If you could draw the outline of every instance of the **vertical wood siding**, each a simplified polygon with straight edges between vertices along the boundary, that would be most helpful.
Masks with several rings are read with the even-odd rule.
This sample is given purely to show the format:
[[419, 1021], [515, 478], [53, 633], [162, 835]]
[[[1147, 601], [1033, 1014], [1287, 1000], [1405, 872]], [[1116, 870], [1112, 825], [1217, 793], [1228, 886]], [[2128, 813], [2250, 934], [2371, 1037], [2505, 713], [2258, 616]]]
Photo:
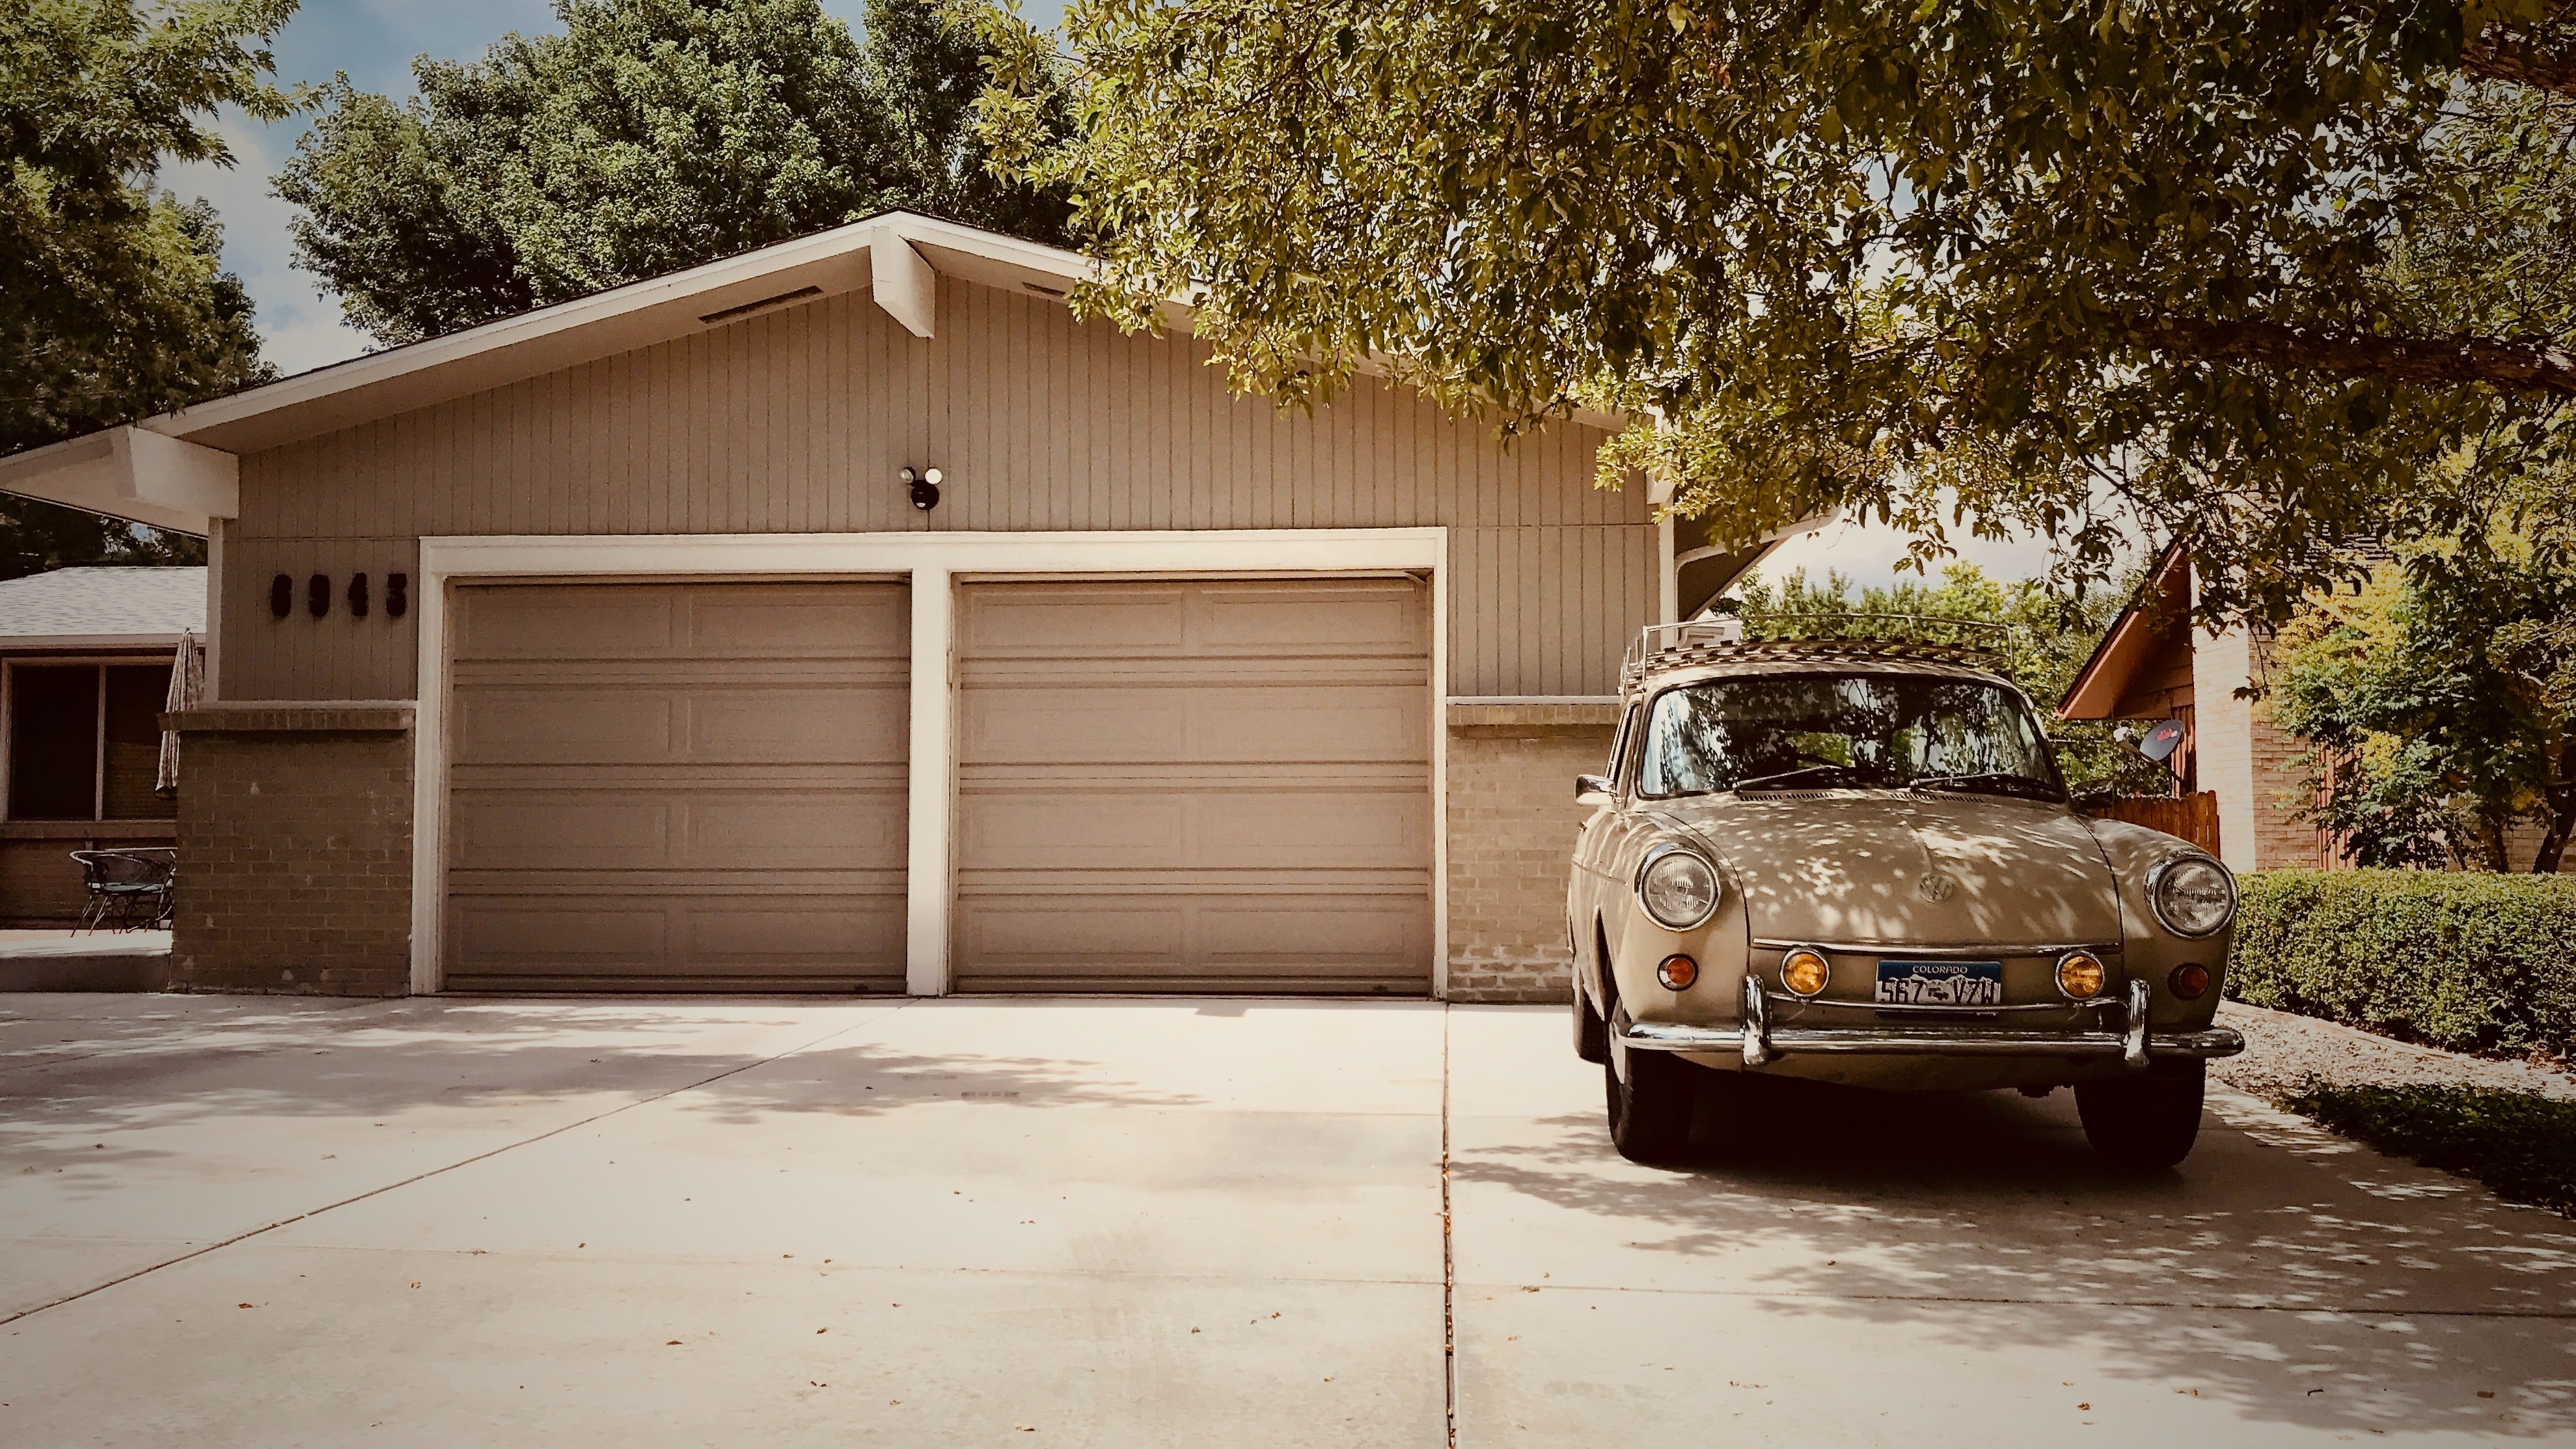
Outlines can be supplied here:
[[[413, 620], [389, 621], [381, 606], [386, 573], [417, 574], [418, 538], [437, 535], [1311, 528], [1447, 525], [1451, 531], [1450, 690], [1459, 695], [1610, 694], [1621, 645], [1656, 607], [1655, 534], [1641, 486], [1606, 492], [1591, 485], [1599, 431], [1568, 424], [1505, 443], [1483, 424], [1453, 420], [1407, 390], [1368, 379], [1313, 415], [1231, 395], [1196, 339], [1127, 337], [1105, 322], [1076, 322], [1059, 302], [942, 279], [936, 340], [913, 339], [861, 293], [833, 297], [244, 458], [241, 517], [226, 528], [225, 693], [237, 699], [413, 698], [417, 693]], [[894, 479], [905, 465], [945, 470], [945, 500], [932, 515], [915, 511]], [[318, 621], [305, 612], [304, 581], [318, 571], [334, 581], [333, 611]], [[344, 606], [348, 575], [369, 574], [371, 615], [353, 620]], [[294, 613], [270, 618], [268, 584], [281, 571], [295, 579]]]

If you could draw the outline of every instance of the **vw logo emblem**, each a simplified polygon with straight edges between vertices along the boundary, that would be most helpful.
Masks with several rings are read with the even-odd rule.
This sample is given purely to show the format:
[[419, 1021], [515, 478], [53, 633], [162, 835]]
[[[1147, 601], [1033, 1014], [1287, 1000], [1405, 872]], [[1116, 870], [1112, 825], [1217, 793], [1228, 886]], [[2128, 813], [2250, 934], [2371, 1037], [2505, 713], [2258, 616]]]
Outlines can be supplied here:
[[1948, 902], [1958, 892], [1959, 884], [1955, 878], [1936, 870], [1925, 874], [1919, 879], [1917, 889], [1921, 897], [1928, 902], [1936, 904]]

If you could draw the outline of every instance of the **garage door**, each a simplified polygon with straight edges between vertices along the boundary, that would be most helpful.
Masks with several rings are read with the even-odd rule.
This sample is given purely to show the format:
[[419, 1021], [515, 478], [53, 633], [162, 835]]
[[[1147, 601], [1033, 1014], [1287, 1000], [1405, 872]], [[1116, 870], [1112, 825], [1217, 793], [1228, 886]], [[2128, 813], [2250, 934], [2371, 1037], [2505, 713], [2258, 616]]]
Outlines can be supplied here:
[[908, 592], [894, 583], [501, 584], [457, 589], [452, 630], [446, 984], [456, 990], [902, 990], [907, 822]]
[[1432, 956], [1429, 599], [1421, 582], [1366, 580], [966, 583], [958, 595], [959, 775], [955, 976], [960, 991], [1429, 992]]

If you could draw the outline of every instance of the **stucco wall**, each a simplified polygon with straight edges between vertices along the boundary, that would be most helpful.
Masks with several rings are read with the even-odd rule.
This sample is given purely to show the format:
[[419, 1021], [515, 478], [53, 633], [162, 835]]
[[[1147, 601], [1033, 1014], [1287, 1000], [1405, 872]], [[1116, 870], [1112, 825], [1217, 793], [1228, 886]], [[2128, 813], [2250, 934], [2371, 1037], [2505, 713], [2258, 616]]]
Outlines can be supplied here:
[[2305, 767], [2298, 762], [2303, 747], [2277, 728], [2268, 701], [2236, 694], [2259, 677], [2264, 661], [2259, 644], [2240, 628], [2216, 635], [2200, 634], [2193, 654], [2194, 734], [2197, 786], [2218, 796], [2222, 858], [2232, 869], [2313, 868], [2323, 863], [2317, 829], [2297, 813], [2308, 796]]

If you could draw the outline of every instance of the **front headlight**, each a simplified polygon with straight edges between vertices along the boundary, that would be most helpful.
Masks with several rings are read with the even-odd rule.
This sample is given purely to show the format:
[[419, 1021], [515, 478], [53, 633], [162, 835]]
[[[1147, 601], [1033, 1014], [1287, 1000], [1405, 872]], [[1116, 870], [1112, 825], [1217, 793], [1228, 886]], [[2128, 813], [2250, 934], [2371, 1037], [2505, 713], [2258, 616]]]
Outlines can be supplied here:
[[2238, 902], [2231, 874], [2220, 863], [2200, 855], [2180, 855], [2160, 863], [2149, 876], [2148, 901], [2160, 922], [2174, 934], [2191, 938], [2207, 937], [2230, 924]]
[[1636, 888], [1642, 907], [1655, 922], [1672, 931], [1688, 931], [1705, 923], [1715, 911], [1721, 890], [1714, 865], [1695, 852], [1677, 845], [1665, 845], [1649, 855], [1638, 873]]

